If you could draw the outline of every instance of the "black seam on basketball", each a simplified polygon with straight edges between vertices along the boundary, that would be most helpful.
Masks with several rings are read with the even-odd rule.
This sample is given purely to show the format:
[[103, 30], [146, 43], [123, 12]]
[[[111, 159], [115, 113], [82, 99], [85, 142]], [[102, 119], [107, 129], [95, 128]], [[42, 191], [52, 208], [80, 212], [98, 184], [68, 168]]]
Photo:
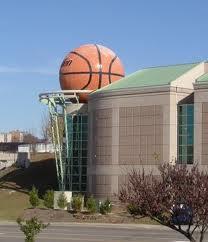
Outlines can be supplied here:
[[[93, 72], [71, 72], [61, 73], [61, 75], [65, 75], [76, 74], [92, 74], [90, 75], [96, 74], [100, 74], [100, 72], [95, 72], [91, 71]], [[116, 73], [104, 72], [102, 72], [102, 75], [113, 75], [117, 76], [124, 77], [124, 75]]]
[[[87, 58], [80, 54], [74, 51], [70, 52], [72, 53], [79, 56], [80, 57], [84, 59], [87, 63], [90, 71], [88, 72], [89, 74], [89, 78], [87, 84], [83, 87], [80, 89], [83, 90], [90, 84], [92, 77], [92, 68], [90, 62]], [[64, 74], [62, 73], [62, 75], [66, 75]]]
[[113, 62], [116, 60], [117, 56], [115, 54], [115, 56], [111, 61], [109, 67], [109, 85], [111, 82], [111, 73], [112, 75], [111, 71]]
[[99, 82], [98, 89], [101, 88], [102, 74], [102, 63], [100, 50], [98, 46], [98, 45], [95, 44], [95, 46], [97, 50], [98, 54], [99, 66]]

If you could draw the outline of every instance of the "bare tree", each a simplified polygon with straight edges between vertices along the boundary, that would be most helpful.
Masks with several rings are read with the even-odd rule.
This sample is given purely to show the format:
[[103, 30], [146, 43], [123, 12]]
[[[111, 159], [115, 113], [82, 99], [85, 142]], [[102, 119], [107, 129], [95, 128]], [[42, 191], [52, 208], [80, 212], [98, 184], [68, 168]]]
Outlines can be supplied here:
[[176, 165], [164, 164], [159, 167], [159, 175], [155, 176], [152, 172], [147, 174], [144, 170], [133, 170], [128, 176], [127, 183], [122, 188], [119, 194], [119, 199], [123, 202], [127, 204], [130, 212], [138, 217], [143, 216], [147, 216], [161, 224], [166, 226], [182, 234], [192, 242], [196, 242], [198, 237], [200, 242], [203, 241], [205, 233], [208, 228], [208, 173], [200, 170], [196, 165], [189, 169], [184, 165]]
[[[59, 136], [59, 141], [62, 145], [63, 142], [63, 139], [65, 127], [64, 126], [64, 117], [60, 115], [60, 116], [57, 117], [57, 124], [56, 121], [51, 119], [49, 114], [43, 114], [42, 119], [41, 126], [41, 130], [42, 136], [44, 140], [50, 142], [55, 141], [53, 140], [54, 138], [56, 143], [57, 142]], [[54, 129], [52, 132], [52, 125]], [[57, 126], [58, 130], [57, 132], [56, 128]], [[54, 135], [53, 137], [53, 133], [54, 131]]]
[[52, 137], [51, 124], [52, 126], [50, 116], [48, 114], [44, 113], [42, 116], [41, 125], [41, 132], [42, 138], [46, 141], [52, 142], [50, 141], [52, 141]]
[[39, 138], [34, 135], [33, 134], [29, 132], [25, 132], [23, 139], [23, 142], [29, 144], [37, 144], [35, 143], [39, 142]]

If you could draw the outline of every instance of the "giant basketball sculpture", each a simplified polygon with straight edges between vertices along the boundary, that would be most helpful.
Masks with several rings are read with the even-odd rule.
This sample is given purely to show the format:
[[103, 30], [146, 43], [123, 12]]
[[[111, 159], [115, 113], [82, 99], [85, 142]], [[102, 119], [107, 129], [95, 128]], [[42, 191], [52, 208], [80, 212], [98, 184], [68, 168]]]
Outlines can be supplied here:
[[[93, 91], [102, 87], [103, 87], [124, 77], [124, 69], [122, 64], [120, 60], [115, 53], [111, 50], [103, 46], [94, 44], [87, 44], [75, 49], [68, 54], [63, 61], [60, 68], [60, 83], [62, 90], [91, 90]], [[80, 102], [87, 102], [87, 94], [79, 94]]]
[[59, 79], [61, 87], [63, 91], [44, 93], [40, 94], [40, 101], [48, 105], [51, 121], [54, 148], [56, 163], [57, 177], [59, 190], [67, 192], [71, 195], [71, 192], [86, 194], [87, 190], [87, 173], [88, 151], [88, 114], [88, 107], [89, 103], [87, 103], [88, 98], [87, 93], [98, 89], [116, 81], [124, 77], [124, 69], [122, 63], [113, 51], [103, 46], [94, 44], [87, 44], [75, 49], [66, 56], [61, 65], [59, 73]]

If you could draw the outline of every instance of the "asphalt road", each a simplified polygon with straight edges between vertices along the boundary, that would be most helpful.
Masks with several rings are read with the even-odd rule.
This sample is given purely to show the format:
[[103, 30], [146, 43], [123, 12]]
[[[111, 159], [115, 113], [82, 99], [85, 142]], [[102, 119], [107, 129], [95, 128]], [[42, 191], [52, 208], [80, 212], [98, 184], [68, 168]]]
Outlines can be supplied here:
[[[67, 225], [51, 225], [46, 229], [37, 237], [36, 242], [62, 242], [66, 241], [73, 242], [100, 242], [104, 241], [111, 242], [125, 242], [129, 241], [132, 242], [176, 242], [189, 241], [181, 235], [173, 231], [168, 229], [164, 229], [160, 227], [153, 226], [121, 225], [112, 225], [84, 224], [69, 224]], [[16, 225], [0, 225], [0, 242], [24, 242], [24, 237], [22, 233]]]

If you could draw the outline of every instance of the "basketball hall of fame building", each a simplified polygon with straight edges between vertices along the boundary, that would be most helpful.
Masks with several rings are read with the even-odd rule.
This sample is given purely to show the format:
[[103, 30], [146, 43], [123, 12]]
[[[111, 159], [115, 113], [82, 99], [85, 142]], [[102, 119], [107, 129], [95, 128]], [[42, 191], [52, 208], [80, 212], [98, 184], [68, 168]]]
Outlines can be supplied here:
[[60, 190], [91, 194], [100, 199], [114, 196], [125, 181], [128, 173], [132, 168], [150, 170], [157, 172], [157, 166], [163, 162], [179, 163], [191, 165], [196, 162], [202, 167], [207, 167], [208, 163], [208, 63], [205, 61], [197, 63], [172, 65], [147, 68], [143, 69], [124, 77], [124, 69], [122, 63], [113, 51], [101, 45], [88, 44], [75, 49], [66, 56], [60, 68], [60, 79], [61, 91], [40, 94], [40, 101], [48, 105], [51, 118], [56, 161], [57, 177]]

